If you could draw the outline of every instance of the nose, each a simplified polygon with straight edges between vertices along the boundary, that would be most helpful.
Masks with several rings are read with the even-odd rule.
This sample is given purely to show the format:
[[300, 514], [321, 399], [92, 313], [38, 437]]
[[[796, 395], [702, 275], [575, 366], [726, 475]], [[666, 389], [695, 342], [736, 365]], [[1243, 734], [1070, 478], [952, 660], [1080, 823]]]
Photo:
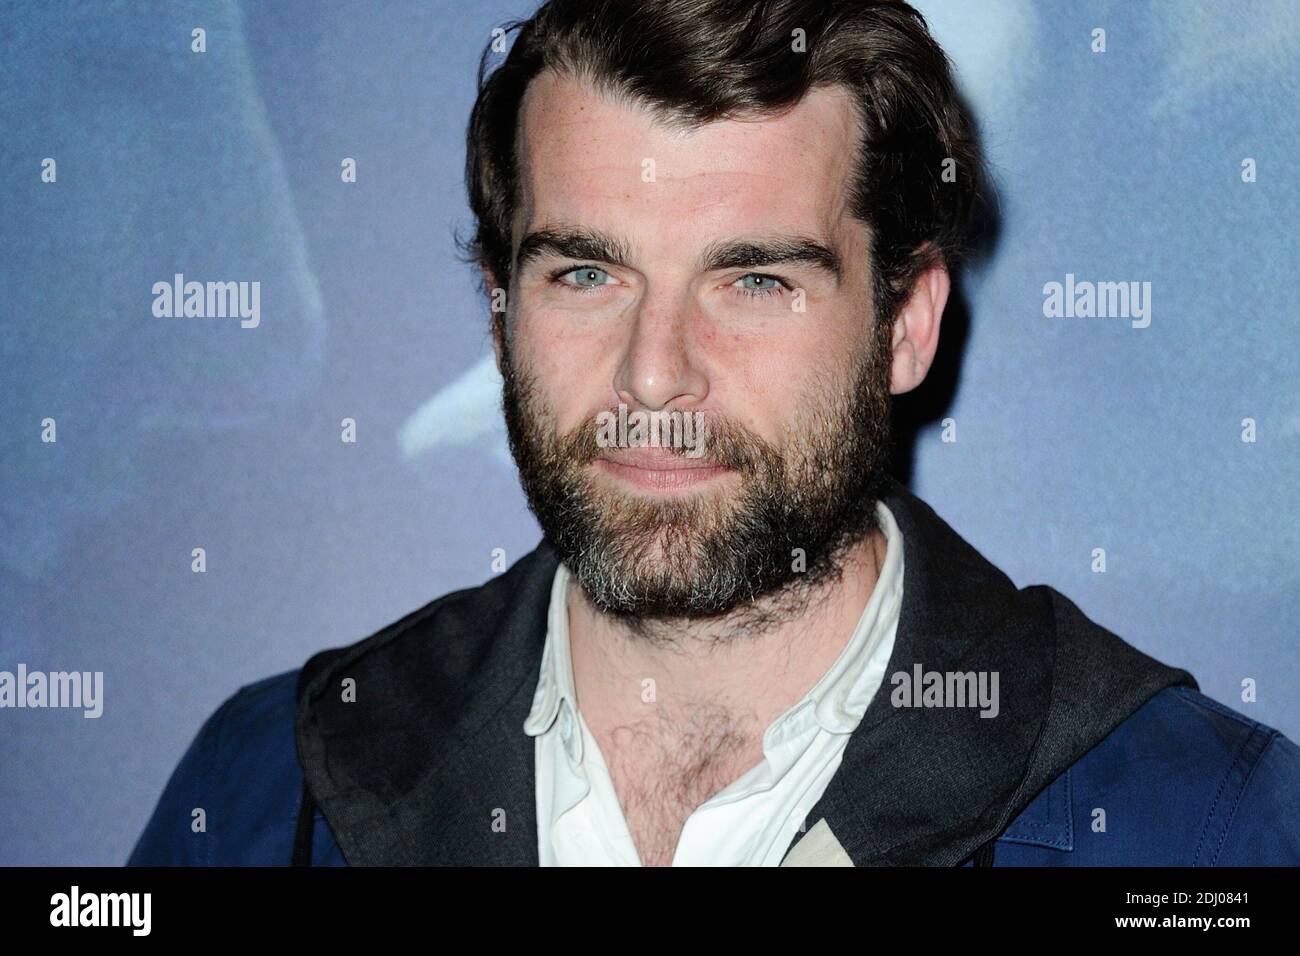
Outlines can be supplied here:
[[620, 401], [628, 405], [654, 411], [674, 407], [690, 407], [704, 401], [710, 385], [691, 335], [693, 316], [692, 310], [686, 298], [647, 292], [633, 317], [613, 384]]

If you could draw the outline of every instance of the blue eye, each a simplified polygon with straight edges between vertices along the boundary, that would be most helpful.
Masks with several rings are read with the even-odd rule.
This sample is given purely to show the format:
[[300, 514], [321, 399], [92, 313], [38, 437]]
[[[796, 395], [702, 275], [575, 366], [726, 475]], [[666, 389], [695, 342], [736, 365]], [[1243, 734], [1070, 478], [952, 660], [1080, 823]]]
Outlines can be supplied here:
[[[581, 290], [587, 290], [597, 288], [602, 285], [608, 284], [612, 277], [605, 270], [592, 266], [583, 266], [563, 272], [558, 278], [566, 284]], [[570, 277], [574, 278], [570, 282]]]
[[751, 273], [743, 276], [733, 284], [738, 289], [745, 295], [753, 297], [762, 297], [774, 295], [779, 295], [784, 283], [776, 277], [767, 275]]

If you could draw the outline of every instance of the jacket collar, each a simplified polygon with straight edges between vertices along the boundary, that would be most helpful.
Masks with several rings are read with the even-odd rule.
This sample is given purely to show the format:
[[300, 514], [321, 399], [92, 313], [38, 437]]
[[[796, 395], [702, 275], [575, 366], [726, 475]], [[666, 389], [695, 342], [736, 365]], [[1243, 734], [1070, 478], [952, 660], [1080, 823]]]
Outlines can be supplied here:
[[[824, 818], [856, 865], [958, 865], [999, 834], [1034, 797], [1159, 690], [1176, 683], [1197, 687], [1190, 673], [1162, 665], [1086, 618], [1073, 603], [1051, 588], [1039, 585], [1020, 590], [920, 500], [894, 481], [884, 500], [895, 514], [906, 545], [903, 605], [886, 679], [849, 742], [837, 774], [807, 818], [809, 826]], [[982, 718], [978, 707], [896, 707], [891, 679], [910, 677], [918, 665], [924, 671], [998, 674], [998, 716]]]
[[[533, 740], [521, 731], [537, 684], [550, 586], [559, 561], [544, 543], [484, 587], [448, 594], [358, 644], [320, 653], [308, 661], [300, 675], [296, 738], [307, 785], [330, 826], [345, 860], [352, 865], [538, 865]], [[340, 691], [349, 677], [355, 682], [355, 701], [345, 702]]]
[[[888, 676], [849, 741], [840, 768], [807, 819], [810, 826], [824, 818], [855, 864], [957, 865], [997, 834], [1042, 789], [1157, 691], [1176, 682], [1196, 687], [1190, 674], [1159, 664], [1085, 618], [1071, 602], [1045, 586], [1019, 590], [920, 500], [892, 478], [883, 497], [905, 540], [903, 604], [887, 675], [925, 671], [998, 672], [999, 716], [982, 719], [977, 708], [896, 708]], [[319, 653], [302, 668], [296, 736], [306, 781], [349, 864], [538, 865], [533, 740], [523, 732], [537, 686], [557, 558], [545, 543], [484, 587], [449, 594], [353, 646]], [[348, 678], [356, 699], [344, 699]]]

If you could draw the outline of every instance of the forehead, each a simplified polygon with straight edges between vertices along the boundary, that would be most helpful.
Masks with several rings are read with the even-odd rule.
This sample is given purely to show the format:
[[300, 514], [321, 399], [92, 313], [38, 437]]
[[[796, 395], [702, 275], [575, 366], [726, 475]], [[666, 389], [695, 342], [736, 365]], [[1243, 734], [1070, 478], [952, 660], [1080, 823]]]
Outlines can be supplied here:
[[738, 234], [791, 233], [832, 236], [849, 226], [848, 189], [857, 147], [857, 120], [850, 94], [842, 88], [818, 88], [781, 113], [748, 120], [719, 120], [688, 131], [670, 127], [647, 107], [617, 101], [583, 80], [545, 70], [529, 85], [520, 112], [518, 144], [520, 194], [515, 235], [560, 222], [609, 230], [628, 237], [635, 247], [676, 244], [689, 234], [692, 248], [716, 238]]

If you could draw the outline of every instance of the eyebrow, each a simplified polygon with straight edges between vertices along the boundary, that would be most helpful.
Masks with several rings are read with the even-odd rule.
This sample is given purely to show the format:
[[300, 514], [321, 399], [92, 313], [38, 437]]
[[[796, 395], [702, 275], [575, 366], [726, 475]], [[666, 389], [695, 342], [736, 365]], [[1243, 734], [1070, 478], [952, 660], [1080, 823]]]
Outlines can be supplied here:
[[630, 258], [626, 243], [601, 231], [582, 228], [548, 228], [531, 232], [523, 238], [516, 256], [516, 269], [521, 268], [530, 262], [548, 255], [581, 260], [595, 260], [626, 267]]
[[[742, 239], [712, 244], [700, 258], [703, 271], [737, 268], [755, 268], [786, 263], [807, 263], [827, 273], [838, 283], [842, 280], [842, 262], [835, 250], [818, 240], [802, 236], [757, 239]], [[627, 268], [630, 257], [627, 242], [599, 230], [567, 227], [541, 229], [529, 233], [522, 240], [516, 258], [516, 268], [548, 255], [579, 260], [594, 260]]]
[[799, 236], [749, 240], [737, 240], [711, 246], [706, 250], [703, 265], [708, 271], [732, 268], [753, 268], [786, 263], [802, 263], [809, 264], [831, 275], [838, 285], [842, 278], [842, 264], [839, 256], [832, 248], [815, 239]]

